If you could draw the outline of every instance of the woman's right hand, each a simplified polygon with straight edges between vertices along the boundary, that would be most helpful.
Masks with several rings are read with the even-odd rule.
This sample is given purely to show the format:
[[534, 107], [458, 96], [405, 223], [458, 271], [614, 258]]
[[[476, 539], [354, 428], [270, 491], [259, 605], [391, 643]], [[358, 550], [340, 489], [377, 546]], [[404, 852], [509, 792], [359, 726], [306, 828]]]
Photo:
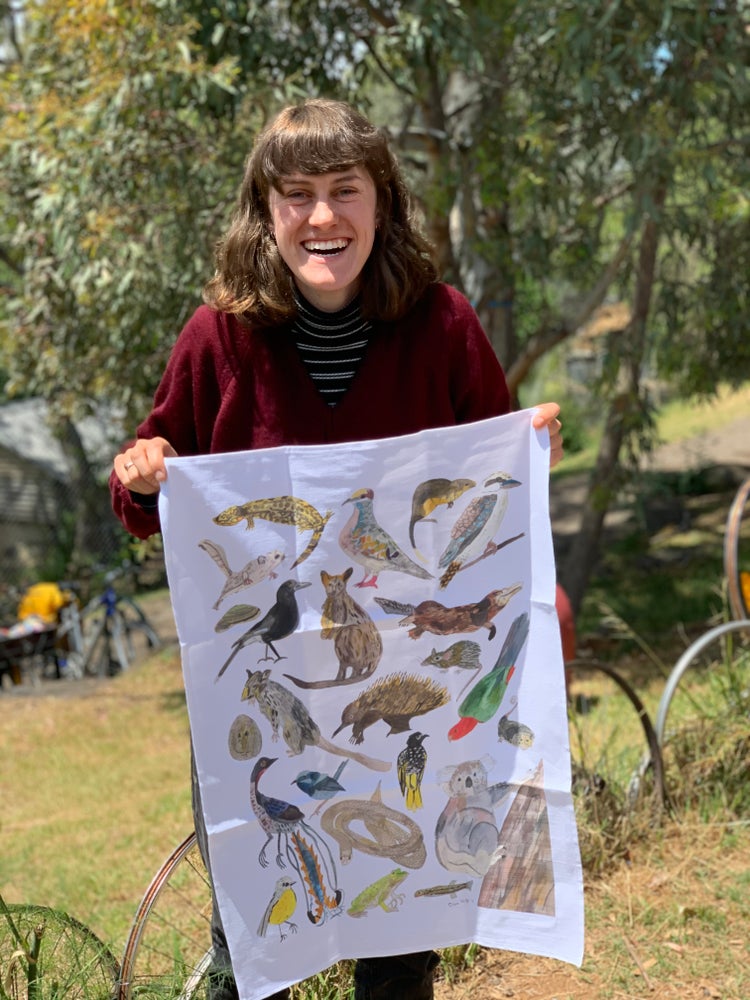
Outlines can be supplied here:
[[156, 437], [151, 439], [139, 439], [114, 458], [114, 471], [120, 482], [131, 491], [145, 495], [157, 493], [167, 476], [164, 458], [177, 457], [177, 452], [164, 438]]

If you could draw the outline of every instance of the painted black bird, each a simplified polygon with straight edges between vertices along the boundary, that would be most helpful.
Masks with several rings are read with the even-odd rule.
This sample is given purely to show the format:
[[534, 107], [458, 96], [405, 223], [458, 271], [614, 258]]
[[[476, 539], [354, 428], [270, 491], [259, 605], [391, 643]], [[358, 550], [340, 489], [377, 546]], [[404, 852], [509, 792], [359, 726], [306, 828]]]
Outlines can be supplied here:
[[397, 760], [397, 770], [401, 791], [405, 798], [406, 807], [411, 810], [422, 808], [421, 784], [427, 760], [427, 753], [422, 744], [428, 734], [413, 732], [408, 737], [406, 746], [399, 754]]
[[254, 642], [264, 642], [267, 654], [258, 661], [271, 659], [268, 650], [274, 654], [276, 662], [282, 658], [273, 643], [290, 635], [299, 625], [299, 610], [295, 594], [297, 590], [310, 586], [310, 582], [302, 582], [290, 579], [281, 584], [277, 591], [275, 603], [261, 620], [255, 624], [234, 642], [232, 652], [217, 674], [216, 681], [220, 678], [239, 651]]

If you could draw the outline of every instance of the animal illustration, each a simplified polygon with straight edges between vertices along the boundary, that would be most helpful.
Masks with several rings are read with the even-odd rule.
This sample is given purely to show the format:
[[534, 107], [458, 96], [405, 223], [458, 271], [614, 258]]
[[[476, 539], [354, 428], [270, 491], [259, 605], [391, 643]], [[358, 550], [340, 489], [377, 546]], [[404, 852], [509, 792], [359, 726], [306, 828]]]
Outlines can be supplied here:
[[382, 639], [370, 616], [347, 592], [347, 582], [354, 571], [349, 567], [344, 573], [335, 575], [322, 571], [321, 578], [326, 594], [322, 610], [321, 639], [334, 640], [334, 648], [339, 664], [337, 675], [334, 679], [310, 681], [297, 678], [289, 674], [284, 674], [299, 687], [306, 689], [318, 689], [354, 683], [371, 676], [379, 664], [382, 654]]
[[208, 539], [204, 539], [197, 545], [209, 555], [219, 568], [226, 578], [222, 591], [213, 606], [214, 611], [218, 609], [223, 599], [229, 595], [234, 594], [267, 578], [276, 579], [277, 575], [275, 571], [285, 556], [278, 550], [274, 550], [264, 555], [259, 556], [247, 562], [241, 570], [232, 571], [224, 547]]
[[414, 891], [414, 898], [420, 898], [435, 897], [447, 895], [454, 899], [461, 890], [470, 890], [473, 885], [472, 881], [459, 882], [453, 879], [449, 884], [433, 886]]
[[[286, 866], [282, 846], [287, 860], [296, 870], [307, 896], [307, 916], [312, 923], [319, 924], [341, 912], [342, 891], [336, 886], [336, 871], [334, 861], [327, 843], [304, 821], [304, 813], [291, 803], [264, 794], [259, 788], [259, 781], [277, 759], [263, 756], [254, 765], [250, 782], [250, 800], [252, 809], [267, 838], [258, 855], [259, 862], [264, 869], [269, 864], [265, 850], [275, 836], [277, 843], [276, 864], [282, 868]], [[327, 884], [333, 886], [329, 891]]]
[[247, 678], [241, 696], [242, 701], [257, 702], [260, 711], [271, 724], [273, 739], [278, 741], [280, 728], [290, 756], [300, 755], [306, 746], [316, 746], [338, 756], [347, 757], [375, 771], [388, 771], [391, 767], [390, 763], [372, 758], [352, 750], [339, 747], [325, 739], [304, 705], [294, 694], [282, 685], [270, 679], [271, 669], [254, 671], [246, 670]]
[[232, 758], [239, 761], [249, 760], [257, 756], [261, 749], [262, 741], [260, 730], [256, 722], [251, 717], [241, 713], [235, 719], [230, 728], [228, 739], [229, 752]]
[[454, 502], [468, 490], [476, 486], [476, 481], [469, 479], [459, 479], [433, 478], [420, 483], [415, 489], [412, 499], [411, 514], [409, 525], [409, 536], [412, 547], [416, 550], [414, 527], [420, 521], [435, 521], [428, 516], [440, 505], [446, 505], [449, 509], [453, 507]]
[[427, 752], [423, 746], [423, 742], [429, 734], [414, 732], [408, 736], [406, 745], [399, 754], [397, 758], [397, 770], [401, 792], [404, 796], [407, 809], [414, 810], [421, 808], [423, 804], [421, 792], [421, 784], [427, 761]]
[[265, 937], [269, 924], [278, 927], [281, 941], [287, 938], [282, 929], [285, 923], [293, 934], [297, 932], [297, 925], [290, 920], [297, 906], [297, 898], [293, 888], [295, 881], [288, 876], [281, 876], [276, 883], [273, 894], [266, 908], [257, 931], [258, 936]]
[[488, 631], [490, 641], [494, 638], [497, 630], [492, 620], [507, 604], [513, 596], [522, 590], [522, 583], [517, 583], [507, 587], [492, 591], [476, 603], [451, 607], [447, 607], [433, 600], [426, 600], [415, 606], [376, 596], [375, 600], [387, 614], [402, 615], [401, 626], [411, 625], [408, 635], [413, 639], [417, 639], [427, 631], [437, 635], [447, 635], [459, 633], [471, 633], [485, 627]]
[[495, 472], [485, 482], [483, 487], [497, 486], [497, 491], [474, 498], [460, 515], [452, 529], [450, 542], [440, 557], [438, 565], [444, 572], [440, 579], [440, 588], [445, 588], [458, 571], [485, 556], [494, 554], [498, 548], [493, 539], [505, 515], [508, 504], [508, 490], [522, 484], [507, 473]]
[[374, 491], [368, 488], [357, 489], [344, 503], [353, 503], [354, 510], [339, 535], [339, 543], [343, 551], [364, 568], [364, 577], [354, 586], [361, 587], [376, 587], [379, 574], [386, 570], [398, 571], [423, 579], [433, 579], [432, 575], [410, 559], [393, 538], [378, 524], [373, 511]]
[[292, 782], [302, 791], [311, 798], [318, 801], [318, 805], [311, 815], [316, 815], [324, 804], [339, 792], [345, 790], [338, 780], [349, 761], [345, 760], [340, 763], [333, 776], [317, 771], [301, 771]]
[[215, 523], [222, 526], [232, 526], [246, 519], [246, 530], [252, 529], [256, 519], [287, 525], [294, 525], [300, 533], [307, 531], [313, 532], [307, 546], [292, 564], [292, 570], [307, 559], [315, 549], [333, 512], [328, 510], [323, 516], [308, 501], [292, 496], [279, 497], [254, 500], [238, 505], [230, 506], [213, 518]]
[[[422, 868], [427, 857], [422, 831], [412, 818], [384, 804], [382, 800], [381, 788], [379, 783], [370, 799], [337, 799], [321, 815], [321, 828], [338, 842], [340, 862], [347, 865], [352, 859], [354, 849], [375, 857], [387, 857], [397, 864], [414, 869]], [[362, 834], [363, 825], [369, 836]]]
[[[518, 721], [509, 719], [510, 712], [503, 714], [498, 722], [497, 732], [500, 743], [504, 741], [521, 749], [527, 749], [533, 746], [535, 735], [530, 727]], [[511, 702], [512, 707], [510, 711], [513, 711], [517, 704], [517, 697], [512, 697]]]
[[364, 741], [364, 731], [370, 726], [381, 720], [390, 726], [388, 735], [409, 731], [412, 717], [425, 714], [448, 703], [448, 691], [431, 680], [400, 672], [380, 679], [368, 687], [352, 702], [345, 707], [341, 716], [341, 723], [332, 735], [335, 736], [348, 726], [352, 726], [350, 742], [359, 745]]
[[486, 755], [482, 759], [466, 761], [456, 766], [444, 767], [437, 775], [449, 798], [436, 824], [435, 835], [436, 854], [440, 864], [448, 870], [483, 877], [492, 863], [502, 856], [503, 849], [499, 836], [494, 811], [497, 805], [511, 793], [512, 786], [504, 782], [489, 785], [488, 772], [494, 765], [494, 760]]
[[219, 671], [216, 680], [221, 677], [240, 650], [255, 642], [264, 642], [267, 653], [257, 661], [270, 659], [269, 650], [273, 653], [277, 662], [283, 658], [275, 648], [274, 643], [292, 634], [299, 624], [299, 610], [295, 594], [297, 590], [310, 586], [310, 582], [303, 582], [290, 579], [281, 584], [277, 591], [276, 601], [262, 619], [254, 625], [234, 642], [232, 652]]
[[258, 617], [260, 610], [257, 606], [242, 604], [231, 606], [214, 626], [215, 633], [221, 633], [236, 625], [251, 621]]
[[496, 714], [506, 692], [508, 684], [515, 670], [517, 661], [529, 633], [529, 615], [525, 611], [514, 620], [505, 639], [496, 663], [490, 671], [475, 684], [458, 707], [460, 719], [448, 732], [448, 739], [453, 740], [460, 739], [474, 729], [478, 723], [486, 722]]
[[540, 760], [532, 775], [520, 785], [501, 827], [499, 837], [505, 848], [503, 854], [494, 861], [484, 876], [478, 900], [479, 907], [543, 914], [555, 916], [555, 888], [548, 811], [543, 778], [543, 761]]
[[473, 672], [457, 696], [459, 699], [468, 685], [476, 676], [482, 665], [479, 660], [481, 649], [478, 643], [468, 640], [460, 640], [439, 653], [435, 647], [428, 656], [420, 662], [422, 666], [434, 666], [440, 669], [445, 670], [455, 667], [468, 670]]
[[290, 835], [306, 816], [296, 805], [268, 796], [261, 792], [258, 786], [261, 777], [277, 759], [264, 756], [256, 761], [251, 776], [251, 786], [250, 799], [253, 810], [267, 838], [258, 855], [259, 862], [264, 869], [269, 864], [266, 854], [266, 849], [273, 839], [277, 837], [277, 849], [276, 862], [279, 867], [286, 867], [281, 851], [281, 838]]
[[367, 910], [379, 907], [387, 913], [398, 911], [405, 898], [403, 894], [397, 894], [395, 891], [407, 877], [408, 873], [401, 868], [395, 868], [391, 872], [374, 882], [357, 895], [347, 911], [348, 915], [358, 918], [366, 915]]

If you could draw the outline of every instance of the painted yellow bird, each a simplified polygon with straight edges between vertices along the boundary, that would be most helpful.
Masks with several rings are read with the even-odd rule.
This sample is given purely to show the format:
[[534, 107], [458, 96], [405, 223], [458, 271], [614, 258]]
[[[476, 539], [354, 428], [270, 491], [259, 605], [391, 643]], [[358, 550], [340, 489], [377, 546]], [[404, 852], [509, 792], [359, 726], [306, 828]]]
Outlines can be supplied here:
[[286, 923], [293, 934], [297, 932], [297, 925], [290, 920], [297, 906], [297, 898], [293, 888], [295, 881], [288, 876], [282, 876], [277, 880], [273, 894], [267, 906], [257, 932], [259, 936], [264, 937], [270, 924], [277, 926], [282, 942], [287, 936], [282, 929]]
[[427, 753], [422, 743], [429, 735], [419, 732], [411, 732], [408, 738], [406, 746], [400, 752], [397, 759], [397, 770], [401, 791], [404, 796], [406, 807], [411, 810], [421, 809], [423, 803], [421, 792], [421, 784], [427, 761]]

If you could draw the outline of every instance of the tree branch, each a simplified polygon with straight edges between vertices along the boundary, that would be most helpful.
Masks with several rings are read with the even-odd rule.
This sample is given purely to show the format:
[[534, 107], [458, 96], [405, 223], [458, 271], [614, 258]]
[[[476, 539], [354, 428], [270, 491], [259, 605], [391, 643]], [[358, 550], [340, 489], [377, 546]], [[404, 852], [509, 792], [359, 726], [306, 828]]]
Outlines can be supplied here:
[[416, 91], [406, 86], [395, 77], [384, 63], [372, 45], [370, 38], [362, 35], [358, 35], [357, 40], [363, 43], [367, 48], [373, 60], [379, 69], [390, 83], [395, 87], [397, 91], [408, 95], [411, 99], [416, 100], [418, 96]]
[[571, 336], [590, 319], [593, 313], [602, 303], [629, 252], [632, 241], [632, 234], [626, 234], [615, 253], [589, 294], [582, 302], [572, 317], [562, 321], [553, 328], [543, 328], [529, 339], [522, 352], [506, 373], [509, 390], [514, 396], [536, 361], [551, 349]]
[[397, 22], [396, 18], [389, 16], [384, 12], [380, 10], [368, 0], [362, 0], [360, 5], [367, 13], [375, 23], [386, 29], [392, 28], [396, 26]]

